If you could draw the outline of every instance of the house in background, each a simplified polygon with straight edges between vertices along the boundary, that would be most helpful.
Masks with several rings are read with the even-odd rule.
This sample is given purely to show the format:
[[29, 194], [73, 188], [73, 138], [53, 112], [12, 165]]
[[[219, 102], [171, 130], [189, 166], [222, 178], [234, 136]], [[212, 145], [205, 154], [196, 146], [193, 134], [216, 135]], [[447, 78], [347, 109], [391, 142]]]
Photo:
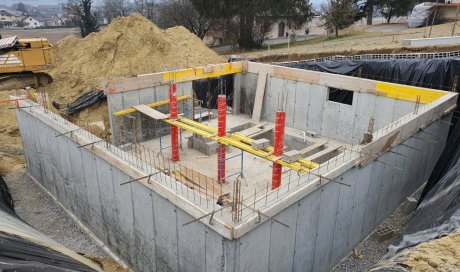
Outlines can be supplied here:
[[308, 36], [312, 36], [327, 35], [327, 32], [324, 27], [321, 26], [321, 22], [319, 17], [314, 17], [311, 21], [299, 24], [295, 24], [286, 19], [280, 19], [276, 21], [269, 26], [268, 31], [265, 36], [264, 45], [272, 45], [277, 44], [288, 43], [289, 39], [299, 41], [307, 39]]
[[22, 21], [24, 24], [23, 28], [26, 29], [30, 29], [42, 27], [45, 25], [43, 21], [31, 16], [27, 16], [26, 18], [22, 19]]
[[22, 12], [6, 9], [0, 9], [0, 21], [2, 22], [6, 22], [14, 24], [15, 23], [22, 20], [25, 16]]

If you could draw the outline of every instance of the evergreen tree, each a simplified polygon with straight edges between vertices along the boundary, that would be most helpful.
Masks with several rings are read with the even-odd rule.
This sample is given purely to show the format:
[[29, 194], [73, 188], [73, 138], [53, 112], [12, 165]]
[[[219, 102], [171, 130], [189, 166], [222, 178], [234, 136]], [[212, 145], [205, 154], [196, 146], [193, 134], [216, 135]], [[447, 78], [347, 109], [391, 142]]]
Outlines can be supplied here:
[[201, 0], [192, 0], [197, 10], [210, 18], [214, 18], [230, 20], [234, 20], [238, 25], [238, 42], [240, 47], [248, 49], [256, 47], [261, 44], [261, 39], [257, 35], [261, 30], [266, 29], [267, 25], [281, 18], [287, 19], [289, 23], [298, 24], [308, 21], [311, 17], [311, 7], [308, 0], [241, 0], [237, 1], [233, 0], [219, 0], [215, 1]]
[[335, 33], [336, 37], [338, 36], [338, 31], [349, 26], [354, 23], [356, 14], [356, 9], [354, 4], [352, 0], [331, 0], [326, 4], [321, 5], [321, 11], [320, 16], [324, 21], [324, 26], [330, 31]]
[[378, 6], [383, 17], [386, 19], [387, 23], [390, 23], [391, 18], [401, 16], [407, 16], [408, 14], [413, 8], [416, 2], [413, 0], [376, 0], [378, 1], [377, 6]]

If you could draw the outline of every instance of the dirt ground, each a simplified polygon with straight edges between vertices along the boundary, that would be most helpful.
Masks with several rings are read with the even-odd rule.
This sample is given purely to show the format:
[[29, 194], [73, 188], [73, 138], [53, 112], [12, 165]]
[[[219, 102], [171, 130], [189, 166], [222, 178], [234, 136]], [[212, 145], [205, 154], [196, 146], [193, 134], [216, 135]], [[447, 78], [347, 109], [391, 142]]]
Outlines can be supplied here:
[[59, 41], [68, 36], [74, 36], [80, 38], [80, 32], [79, 28], [52, 28], [48, 29], [0, 29], [0, 33], [2, 36], [4, 38], [12, 36], [18, 36], [21, 38], [33, 38], [37, 37], [46, 38], [53, 44]]
[[[23, 167], [25, 163], [23, 153], [18, 126], [16, 120], [14, 106], [10, 103], [0, 103], [0, 175], [4, 176]], [[0, 100], [8, 100], [11, 95], [16, 95], [17, 91], [0, 91]]]
[[[430, 47], [415, 47], [407, 48], [403, 47], [401, 43], [403, 39], [418, 38], [428, 37], [430, 32], [430, 27], [410, 29], [406, 28], [403, 24], [381, 24], [376, 26], [356, 25], [344, 30], [340, 33], [342, 36], [338, 38], [329, 38], [321, 37], [315, 40], [310, 41], [306, 44], [295, 45], [288, 48], [283, 48], [250, 52], [243, 52], [239, 54], [250, 59], [263, 62], [290, 61], [324, 57], [334, 55], [380, 54], [404, 53], [417, 52], [445, 52], [453, 50], [460, 50], [460, 45], [456, 46]], [[453, 23], [444, 24], [433, 26], [430, 37], [450, 36], [452, 32]], [[458, 35], [460, 28], [457, 24], [454, 30], [454, 34]]]

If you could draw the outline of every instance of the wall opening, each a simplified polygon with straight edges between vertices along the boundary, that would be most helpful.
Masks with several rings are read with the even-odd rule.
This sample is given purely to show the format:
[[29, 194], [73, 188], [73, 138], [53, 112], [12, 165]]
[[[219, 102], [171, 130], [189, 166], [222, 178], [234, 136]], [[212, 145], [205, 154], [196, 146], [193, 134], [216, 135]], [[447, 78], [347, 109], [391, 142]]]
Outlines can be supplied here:
[[331, 101], [344, 104], [351, 105], [352, 105], [353, 101], [353, 95], [354, 93], [355, 92], [346, 90], [328, 87], [328, 100]]

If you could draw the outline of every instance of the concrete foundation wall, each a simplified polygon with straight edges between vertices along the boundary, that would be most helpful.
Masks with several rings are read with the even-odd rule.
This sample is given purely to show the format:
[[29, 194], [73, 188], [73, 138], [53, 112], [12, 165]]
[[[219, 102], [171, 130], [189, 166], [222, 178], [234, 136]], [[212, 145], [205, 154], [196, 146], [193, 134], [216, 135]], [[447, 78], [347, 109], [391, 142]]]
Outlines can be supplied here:
[[[274, 218], [290, 226], [288, 228], [270, 220], [240, 238], [236, 246], [236, 271], [329, 271], [377, 226], [398, 207], [405, 197], [411, 194], [426, 181], [442, 151], [448, 131], [448, 125], [439, 120], [424, 130], [429, 134], [419, 132], [391, 150], [395, 153], [387, 152], [375, 161], [362, 168], [354, 167], [335, 179], [352, 186], [350, 187], [330, 182], [279, 213]], [[448, 116], [445, 121], [450, 120]]]
[[132, 182], [120, 187], [120, 183], [132, 180], [132, 177], [86, 148], [77, 148], [78, 144], [68, 135], [56, 137], [60, 132], [46, 124], [29, 112], [21, 110], [17, 113], [28, 171], [36, 179], [61, 203], [72, 212], [107, 246], [136, 271], [232, 271], [233, 263], [232, 248], [235, 241], [228, 241], [201, 222], [181, 226], [194, 218], [155, 192], [138, 182]]
[[270, 220], [266, 221], [236, 240], [228, 240], [200, 221], [184, 226], [195, 218], [140, 182], [132, 182], [122, 186], [120, 184], [133, 178], [118, 166], [97, 155], [88, 148], [77, 148], [78, 144], [68, 135], [54, 137], [63, 131], [56, 129], [60, 124], [49, 125], [53, 120], [44, 121], [31, 110], [19, 110], [17, 114], [28, 169], [31, 174], [64, 205], [70, 210], [108, 246], [136, 271], [328, 271], [344, 257], [386, 217], [397, 207], [402, 200], [425, 182], [442, 151], [447, 136], [449, 116], [435, 122], [380, 157], [363, 168], [353, 167], [336, 179], [352, 186], [348, 187], [333, 182], [329, 182], [278, 213], [275, 218], [289, 226], [289, 228]]
[[[402, 100], [398, 100], [361, 92], [354, 92], [352, 105], [339, 103], [328, 100], [328, 87], [314, 84], [289, 80], [268, 76], [264, 96], [261, 119], [274, 122], [276, 111], [282, 108], [286, 110], [286, 126], [306, 131], [313, 131], [323, 136], [347, 143], [356, 144], [362, 139], [363, 135], [368, 129], [370, 119], [374, 117], [374, 131], [375, 131], [415, 110], [415, 103]], [[242, 84], [249, 101], [247, 109], [243, 109], [245, 113], [251, 113], [254, 106], [254, 101], [257, 84], [257, 74], [251, 73], [246, 73]]]
[[[149, 140], [157, 136], [159, 126], [165, 127], [165, 133], [170, 126], [155, 120], [138, 112], [133, 113], [129, 115], [135, 117], [135, 120], [126, 116], [114, 117], [112, 113], [119, 111], [141, 104], [147, 104], [167, 100], [169, 99], [169, 85], [163, 85], [161, 86], [152, 87], [126, 92], [120, 92], [107, 95], [108, 99], [110, 122], [113, 138], [115, 143], [120, 143], [124, 137], [124, 142], [139, 142]], [[177, 96], [189, 95], [193, 95], [192, 82], [177, 83]], [[192, 99], [178, 102], [179, 112], [186, 114], [187, 118], [191, 118], [192, 108]], [[155, 109], [165, 113], [169, 113], [169, 105], [158, 107]], [[123, 127], [123, 132], [120, 131], [120, 126]]]

